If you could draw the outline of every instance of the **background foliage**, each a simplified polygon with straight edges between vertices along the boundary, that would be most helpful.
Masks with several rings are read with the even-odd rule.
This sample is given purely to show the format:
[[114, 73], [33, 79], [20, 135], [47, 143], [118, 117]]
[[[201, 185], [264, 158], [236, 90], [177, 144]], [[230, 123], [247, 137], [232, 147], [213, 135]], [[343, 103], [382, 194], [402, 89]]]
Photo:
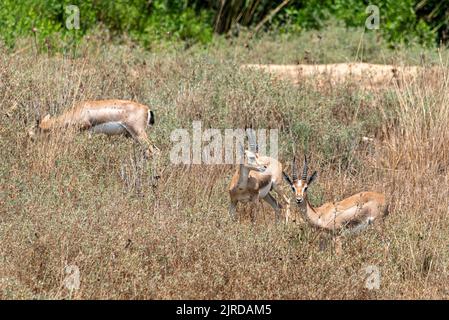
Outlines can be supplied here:
[[[13, 47], [19, 37], [35, 37], [36, 42], [47, 47], [54, 46], [60, 47], [78, 41], [85, 35], [99, 28], [108, 30], [111, 37], [117, 39], [127, 36], [147, 48], [151, 48], [153, 44], [167, 40], [171, 42], [181, 40], [187, 44], [211, 42], [214, 34], [238, 35], [242, 26], [254, 30], [275, 28], [287, 33], [293, 33], [311, 29], [321, 29], [330, 20], [336, 20], [350, 27], [358, 27], [363, 26], [368, 15], [365, 10], [370, 1], [364, 0], [278, 0], [274, 1], [268, 0], [133, 0], [129, 1], [121, 0], [114, 1], [104, 0], [50, 0], [46, 1], [34, 0], [2, 0], [0, 6], [0, 37], [8, 47]], [[380, 35], [391, 44], [416, 42], [430, 46], [447, 41], [449, 33], [449, 4], [443, 1], [431, 0], [385, 0], [370, 3], [380, 7]], [[67, 14], [64, 8], [70, 4], [77, 5], [80, 10], [81, 29], [77, 30], [66, 30], [65, 25]]]

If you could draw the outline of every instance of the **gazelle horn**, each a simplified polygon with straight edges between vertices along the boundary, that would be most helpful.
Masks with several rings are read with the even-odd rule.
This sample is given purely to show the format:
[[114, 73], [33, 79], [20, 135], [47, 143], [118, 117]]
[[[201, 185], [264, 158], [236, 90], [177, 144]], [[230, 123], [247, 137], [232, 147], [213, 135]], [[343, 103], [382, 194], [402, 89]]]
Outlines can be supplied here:
[[241, 156], [244, 156], [245, 152], [243, 145], [240, 143], [239, 144], [239, 151]]
[[254, 131], [253, 129], [247, 129], [248, 134], [249, 148], [251, 152], [253, 152], [257, 153], [258, 151], [258, 145], [257, 147]]
[[292, 177], [293, 181], [297, 181], [298, 180], [297, 173], [296, 159], [294, 156], [292, 163]]
[[305, 181], [307, 180], [307, 173], [308, 169], [307, 158], [305, 154], [304, 159], [304, 165], [302, 177], [302, 180]]

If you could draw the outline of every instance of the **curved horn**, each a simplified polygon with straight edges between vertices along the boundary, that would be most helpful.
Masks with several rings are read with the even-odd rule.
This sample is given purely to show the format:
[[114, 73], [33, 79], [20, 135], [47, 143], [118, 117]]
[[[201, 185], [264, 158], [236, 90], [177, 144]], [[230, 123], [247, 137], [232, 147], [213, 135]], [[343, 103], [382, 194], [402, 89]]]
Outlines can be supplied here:
[[241, 142], [239, 142], [239, 149], [236, 155], [236, 162], [237, 164], [241, 164], [244, 163], [245, 155], [245, 151], [243, 146]]
[[307, 158], [305, 154], [304, 159], [304, 165], [302, 177], [302, 180], [305, 181], [307, 180], [307, 173], [308, 169]]
[[292, 177], [293, 181], [297, 181], [298, 180], [297, 173], [296, 159], [294, 156], [292, 163]]
[[257, 153], [258, 151], [258, 147], [256, 143], [256, 138], [254, 132], [255, 131], [251, 128], [249, 129], [247, 129], [248, 136], [249, 146], [250, 151], [253, 152]]

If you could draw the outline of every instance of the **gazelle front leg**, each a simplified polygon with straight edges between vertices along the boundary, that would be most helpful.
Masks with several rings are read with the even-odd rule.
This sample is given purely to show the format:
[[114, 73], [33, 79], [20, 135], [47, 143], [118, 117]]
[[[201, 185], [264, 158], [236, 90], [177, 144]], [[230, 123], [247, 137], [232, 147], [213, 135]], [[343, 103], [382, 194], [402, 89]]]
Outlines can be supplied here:
[[263, 199], [273, 208], [275, 212], [276, 222], [277, 223], [279, 222], [280, 218], [280, 213], [281, 209], [277, 201], [274, 199], [272, 195], [268, 193]]
[[231, 202], [229, 206], [229, 215], [232, 221], [235, 221], [236, 219], [236, 210], [237, 202], [231, 201]]
[[145, 152], [145, 158], [147, 158], [148, 159], [151, 155], [156, 154], [156, 156], [160, 152], [158, 148], [151, 143], [145, 130], [141, 130], [137, 131], [127, 128], [128, 131], [135, 140], [144, 148]]
[[288, 223], [290, 216], [290, 198], [286, 196], [279, 186], [278, 185], [273, 183], [273, 190], [283, 199], [286, 204], [286, 213], [285, 215], [286, 223]]
[[341, 237], [337, 235], [333, 237], [334, 242], [335, 250], [336, 255], [340, 256], [343, 252], [342, 243]]

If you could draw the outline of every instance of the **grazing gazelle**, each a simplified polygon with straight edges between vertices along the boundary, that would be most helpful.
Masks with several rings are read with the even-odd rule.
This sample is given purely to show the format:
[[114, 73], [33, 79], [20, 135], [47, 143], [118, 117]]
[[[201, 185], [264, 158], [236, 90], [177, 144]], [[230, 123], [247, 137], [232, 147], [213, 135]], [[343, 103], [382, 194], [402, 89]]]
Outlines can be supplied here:
[[292, 167], [292, 179], [285, 173], [283, 173], [286, 180], [290, 185], [295, 195], [296, 201], [301, 213], [310, 224], [314, 227], [328, 231], [338, 238], [335, 239], [340, 246], [339, 236], [345, 233], [354, 234], [362, 231], [377, 219], [382, 218], [388, 214], [388, 207], [385, 202], [385, 195], [375, 192], [361, 192], [351, 196], [339, 202], [333, 203], [326, 203], [321, 206], [316, 208], [312, 207], [308, 200], [307, 195], [308, 186], [314, 181], [317, 175], [316, 171], [308, 178], [308, 166], [307, 159], [305, 156], [303, 172], [301, 179], [298, 179], [295, 157], [293, 160]]
[[259, 156], [250, 137], [250, 150], [243, 151], [243, 147], [241, 145], [241, 151], [244, 155], [244, 159], [243, 163], [239, 164], [231, 180], [229, 187], [230, 200], [229, 213], [232, 219], [235, 219], [235, 214], [237, 203], [258, 202], [259, 199], [264, 199], [274, 209], [276, 217], [276, 221], [279, 221], [280, 217], [281, 206], [270, 193], [272, 189], [281, 196], [286, 203], [287, 217], [289, 216], [289, 198], [285, 196], [279, 187], [282, 182], [282, 166], [279, 161], [273, 158], [265, 156]]
[[50, 132], [54, 130], [63, 129], [71, 127], [81, 130], [89, 130], [94, 133], [104, 133], [108, 135], [124, 134], [133, 138], [140, 144], [145, 147], [145, 156], [147, 157], [154, 152], [157, 148], [151, 144], [145, 131], [146, 127], [154, 124], [154, 113], [145, 105], [126, 100], [99, 100], [97, 101], [84, 101], [79, 103], [72, 108], [61, 115], [52, 118], [47, 115], [39, 121], [37, 127], [30, 130], [29, 135], [34, 138], [36, 128], [40, 132]]

